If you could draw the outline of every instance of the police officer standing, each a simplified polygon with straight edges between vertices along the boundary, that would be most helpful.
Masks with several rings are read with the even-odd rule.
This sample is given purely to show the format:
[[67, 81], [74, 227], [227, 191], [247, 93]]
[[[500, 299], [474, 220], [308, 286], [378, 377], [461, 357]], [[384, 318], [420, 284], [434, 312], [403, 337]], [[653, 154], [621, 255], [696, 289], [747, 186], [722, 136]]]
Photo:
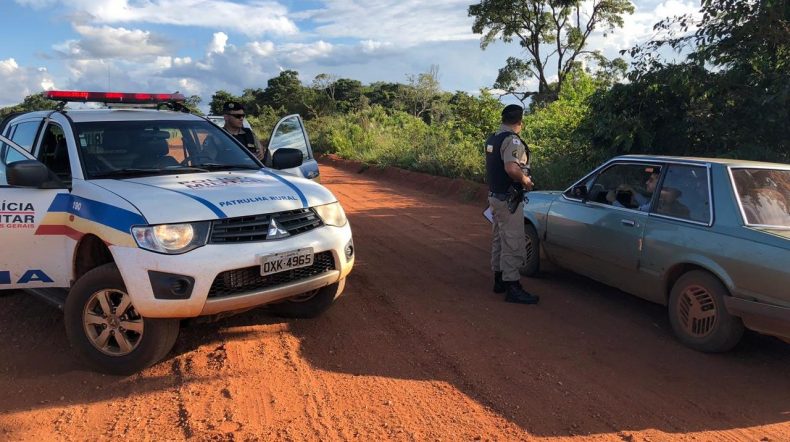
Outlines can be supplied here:
[[[491, 265], [495, 275], [494, 293], [506, 293], [505, 301], [510, 302], [532, 304], [537, 304], [540, 298], [527, 292], [521, 287], [519, 269], [524, 265], [526, 258], [526, 244], [524, 225], [522, 189], [529, 192], [534, 186], [529, 174], [529, 151], [526, 145], [518, 135], [522, 129], [523, 107], [516, 105], [507, 105], [502, 112], [502, 124], [499, 130], [486, 140], [486, 175], [489, 188], [489, 202], [493, 215], [493, 232]], [[508, 206], [508, 198], [511, 198], [511, 208], [516, 207], [512, 213]], [[519, 201], [512, 201], [513, 195], [518, 195]]]
[[243, 126], [243, 121], [245, 117], [245, 110], [243, 104], [233, 101], [228, 101], [223, 106], [224, 121], [225, 121], [223, 128], [235, 138], [257, 157], [263, 159], [259, 143], [256, 139], [252, 130]]

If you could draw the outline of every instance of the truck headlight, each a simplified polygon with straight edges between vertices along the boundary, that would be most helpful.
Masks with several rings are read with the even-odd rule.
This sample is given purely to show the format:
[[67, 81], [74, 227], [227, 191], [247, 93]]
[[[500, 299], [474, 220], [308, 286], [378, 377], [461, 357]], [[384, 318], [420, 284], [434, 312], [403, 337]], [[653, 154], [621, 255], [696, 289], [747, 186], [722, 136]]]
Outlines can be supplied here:
[[326, 205], [316, 206], [313, 208], [321, 219], [327, 225], [341, 227], [347, 223], [347, 218], [339, 202], [334, 202]]
[[134, 238], [140, 248], [160, 253], [171, 254], [177, 254], [184, 253], [206, 244], [208, 237], [210, 224], [207, 222], [198, 222], [196, 223], [172, 224], [166, 224], [150, 226], [138, 226], [132, 228], [132, 233]]

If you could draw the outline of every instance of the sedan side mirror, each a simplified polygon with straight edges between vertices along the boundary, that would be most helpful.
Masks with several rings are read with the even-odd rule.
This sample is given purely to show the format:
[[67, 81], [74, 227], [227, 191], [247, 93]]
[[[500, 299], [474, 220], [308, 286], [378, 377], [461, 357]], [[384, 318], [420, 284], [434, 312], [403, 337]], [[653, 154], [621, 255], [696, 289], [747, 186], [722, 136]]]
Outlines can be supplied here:
[[572, 192], [573, 197], [581, 199], [583, 202], [587, 200], [588, 196], [588, 190], [586, 185], [582, 184], [583, 185], [577, 185], [572, 188]]
[[10, 186], [33, 188], [50, 188], [53, 180], [49, 169], [43, 164], [35, 160], [24, 160], [9, 164], [6, 169], [7, 181]]
[[275, 151], [272, 157], [272, 168], [279, 170], [293, 168], [301, 166], [303, 159], [303, 155], [300, 150], [291, 148], [280, 148]]

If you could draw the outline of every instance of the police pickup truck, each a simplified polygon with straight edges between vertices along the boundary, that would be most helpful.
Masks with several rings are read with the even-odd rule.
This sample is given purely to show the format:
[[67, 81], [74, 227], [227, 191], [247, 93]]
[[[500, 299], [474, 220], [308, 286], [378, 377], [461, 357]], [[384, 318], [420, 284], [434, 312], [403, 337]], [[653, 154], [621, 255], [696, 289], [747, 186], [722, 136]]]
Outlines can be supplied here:
[[[297, 149], [281, 148], [274, 151], [269, 169], [220, 128], [203, 118], [183, 111], [180, 94], [140, 94], [50, 91], [46, 96], [61, 103], [57, 110], [22, 113], [5, 119], [0, 126], [0, 289], [21, 289], [54, 302], [64, 310], [66, 333], [73, 349], [97, 370], [117, 374], [134, 373], [161, 360], [174, 346], [182, 319], [221, 316], [267, 305], [278, 315], [310, 318], [324, 311], [343, 292], [345, 279], [355, 262], [351, 231], [343, 209], [330, 191], [315, 182], [280, 172], [300, 165], [304, 155]], [[105, 102], [107, 109], [66, 109], [67, 102]], [[276, 132], [270, 143], [278, 143]]]

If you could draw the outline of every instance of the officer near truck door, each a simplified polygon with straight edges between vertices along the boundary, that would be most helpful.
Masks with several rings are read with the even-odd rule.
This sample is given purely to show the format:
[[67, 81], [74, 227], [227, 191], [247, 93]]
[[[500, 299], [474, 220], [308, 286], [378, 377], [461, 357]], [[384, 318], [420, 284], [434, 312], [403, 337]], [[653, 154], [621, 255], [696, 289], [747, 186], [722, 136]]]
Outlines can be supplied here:
[[[507, 105], [502, 112], [502, 124], [499, 130], [486, 140], [486, 176], [489, 189], [488, 200], [493, 214], [493, 229], [491, 266], [495, 276], [493, 289], [495, 293], [506, 293], [505, 300], [509, 302], [528, 304], [538, 304], [539, 297], [526, 292], [520, 284], [520, 269], [526, 261], [526, 242], [524, 230], [523, 199], [523, 192], [533, 189], [533, 182], [528, 174], [529, 166], [529, 151], [526, 145], [518, 135], [522, 129], [523, 107], [516, 105]], [[512, 196], [517, 194], [517, 200]]]
[[225, 130], [235, 138], [259, 159], [263, 159], [259, 143], [256, 139], [252, 130], [243, 126], [243, 121], [246, 115], [244, 107], [241, 103], [233, 101], [228, 101], [223, 106], [224, 121], [225, 121], [223, 128]]

